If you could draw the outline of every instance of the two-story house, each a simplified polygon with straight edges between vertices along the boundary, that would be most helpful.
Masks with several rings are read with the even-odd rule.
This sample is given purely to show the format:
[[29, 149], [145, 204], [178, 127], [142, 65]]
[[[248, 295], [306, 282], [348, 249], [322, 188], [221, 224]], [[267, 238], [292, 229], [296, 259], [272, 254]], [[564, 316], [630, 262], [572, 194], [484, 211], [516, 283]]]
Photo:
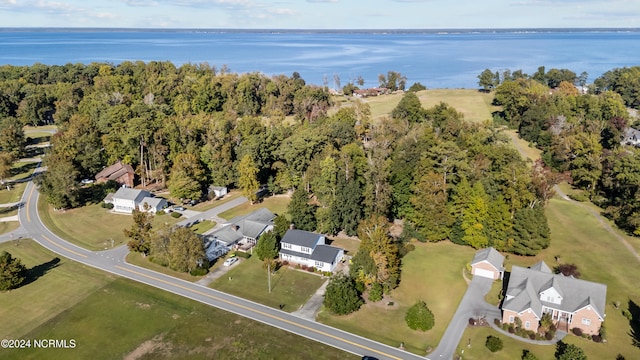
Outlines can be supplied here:
[[599, 333], [600, 327], [605, 318], [606, 293], [607, 289], [606, 285], [565, 276], [561, 274], [553, 274], [548, 266], [542, 261], [529, 268], [512, 266], [504, 301], [502, 305], [503, 317], [503, 323], [513, 323], [517, 317], [522, 321], [523, 327], [528, 330], [537, 331], [540, 320], [545, 313], [550, 314], [558, 329], [565, 331], [575, 328], [580, 328], [583, 333], [594, 335]]
[[325, 236], [323, 235], [296, 229], [290, 229], [284, 235], [280, 243], [280, 247], [279, 258], [283, 261], [313, 267], [321, 271], [329, 271], [333, 272], [335, 268], [344, 255], [343, 249], [325, 244]]

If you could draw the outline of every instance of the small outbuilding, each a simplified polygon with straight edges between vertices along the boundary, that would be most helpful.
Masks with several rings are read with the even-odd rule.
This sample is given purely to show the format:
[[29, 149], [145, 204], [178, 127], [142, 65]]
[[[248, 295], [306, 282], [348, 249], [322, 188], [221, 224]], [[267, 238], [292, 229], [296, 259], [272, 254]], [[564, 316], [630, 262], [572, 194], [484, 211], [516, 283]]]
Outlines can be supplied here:
[[477, 251], [471, 263], [471, 271], [472, 275], [488, 278], [495, 280], [503, 278], [504, 270], [503, 262], [505, 257], [492, 247], [490, 247]]

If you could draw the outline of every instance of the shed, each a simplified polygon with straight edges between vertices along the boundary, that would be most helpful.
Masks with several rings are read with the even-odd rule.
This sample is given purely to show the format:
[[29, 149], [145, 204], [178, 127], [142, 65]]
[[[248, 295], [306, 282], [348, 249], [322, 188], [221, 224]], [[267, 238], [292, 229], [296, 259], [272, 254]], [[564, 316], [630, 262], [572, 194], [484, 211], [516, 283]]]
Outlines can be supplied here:
[[490, 247], [477, 251], [471, 263], [471, 274], [479, 276], [489, 278], [494, 280], [498, 279], [502, 279], [504, 272], [503, 262], [505, 257], [492, 247]]

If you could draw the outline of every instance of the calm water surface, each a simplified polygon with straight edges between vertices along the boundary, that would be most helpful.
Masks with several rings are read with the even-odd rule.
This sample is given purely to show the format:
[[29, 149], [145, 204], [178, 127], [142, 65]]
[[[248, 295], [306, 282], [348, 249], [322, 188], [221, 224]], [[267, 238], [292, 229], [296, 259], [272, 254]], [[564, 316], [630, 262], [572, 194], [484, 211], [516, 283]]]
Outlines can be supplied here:
[[588, 72], [592, 81], [606, 71], [619, 67], [640, 65], [640, 31], [479, 31], [438, 33], [434, 32], [295, 32], [251, 31], [229, 32], [197, 30], [156, 31], [151, 30], [109, 31], [81, 30], [65, 31], [0, 29], [0, 64], [29, 65], [39, 62], [50, 65], [72, 63], [108, 62], [116, 64], [125, 61], [172, 61], [175, 65], [206, 62], [218, 68], [225, 64], [232, 72], [260, 72], [270, 75], [299, 73], [309, 83], [334, 87], [336, 74], [342, 85], [360, 76], [365, 79], [365, 86], [376, 86], [378, 74], [391, 70], [400, 72], [409, 78], [407, 83], [420, 82], [430, 88], [477, 88], [477, 75], [486, 68], [494, 70], [521, 69], [530, 74], [543, 64], [547, 68], [567, 68], [579, 74], [584, 71]]

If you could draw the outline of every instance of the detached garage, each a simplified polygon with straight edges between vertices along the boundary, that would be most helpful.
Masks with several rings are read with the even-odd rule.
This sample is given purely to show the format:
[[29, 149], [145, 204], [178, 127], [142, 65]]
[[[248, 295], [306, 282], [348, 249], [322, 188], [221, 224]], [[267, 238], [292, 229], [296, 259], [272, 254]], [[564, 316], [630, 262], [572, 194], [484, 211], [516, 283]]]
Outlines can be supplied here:
[[471, 273], [475, 276], [479, 276], [495, 280], [498, 279], [502, 279], [504, 272], [503, 262], [505, 257], [492, 247], [489, 248], [481, 249], [475, 255], [471, 263]]

